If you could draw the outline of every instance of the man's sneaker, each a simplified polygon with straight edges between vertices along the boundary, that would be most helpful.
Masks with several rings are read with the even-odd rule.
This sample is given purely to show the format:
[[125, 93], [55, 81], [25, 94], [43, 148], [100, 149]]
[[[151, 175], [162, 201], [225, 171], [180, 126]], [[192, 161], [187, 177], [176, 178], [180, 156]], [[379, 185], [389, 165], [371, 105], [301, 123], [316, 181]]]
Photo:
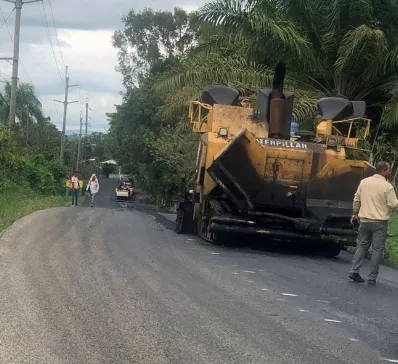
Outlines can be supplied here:
[[370, 285], [376, 285], [376, 280], [374, 279], [369, 279], [367, 283]]
[[350, 273], [349, 276], [350, 279], [358, 283], [364, 283], [364, 279], [361, 277], [359, 273], [355, 272], [356, 273]]

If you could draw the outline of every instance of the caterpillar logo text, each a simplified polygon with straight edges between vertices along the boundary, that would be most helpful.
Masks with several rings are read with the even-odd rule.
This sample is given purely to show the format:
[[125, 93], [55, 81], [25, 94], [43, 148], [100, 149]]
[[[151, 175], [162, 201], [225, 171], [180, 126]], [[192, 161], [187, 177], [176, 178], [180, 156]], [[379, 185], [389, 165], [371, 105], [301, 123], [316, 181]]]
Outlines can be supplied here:
[[286, 148], [299, 149], [309, 149], [307, 144], [291, 141], [283, 140], [279, 140], [263, 138], [259, 138], [255, 139], [262, 145], [265, 146], [282, 147]]

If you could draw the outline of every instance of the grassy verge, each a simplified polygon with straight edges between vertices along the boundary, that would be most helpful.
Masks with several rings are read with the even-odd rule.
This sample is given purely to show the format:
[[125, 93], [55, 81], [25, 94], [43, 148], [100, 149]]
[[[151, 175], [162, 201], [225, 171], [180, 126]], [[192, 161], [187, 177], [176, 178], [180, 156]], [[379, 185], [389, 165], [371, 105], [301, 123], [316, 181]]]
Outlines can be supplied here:
[[385, 263], [397, 269], [398, 269], [398, 214], [393, 214], [390, 220], [389, 225], [388, 233], [391, 237], [387, 238], [387, 247], [384, 256]]
[[42, 196], [29, 189], [18, 189], [14, 190], [0, 191], [0, 232], [17, 220], [29, 214], [38, 210], [55, 207], [66, 206], [70, 205], [70, 199], [63, 196]]
[[[384, 253], [383, 263], [398, 270], [398, 214], [393, 214], [389, 222], [388, 233], [389, 237], [387, 238], [386, 249]], [[353, 254], [356, 252], [356, 248], [351, 247], [347, 250]], [[369, 259], [371, 255], [371, 250], [368, 254]]]

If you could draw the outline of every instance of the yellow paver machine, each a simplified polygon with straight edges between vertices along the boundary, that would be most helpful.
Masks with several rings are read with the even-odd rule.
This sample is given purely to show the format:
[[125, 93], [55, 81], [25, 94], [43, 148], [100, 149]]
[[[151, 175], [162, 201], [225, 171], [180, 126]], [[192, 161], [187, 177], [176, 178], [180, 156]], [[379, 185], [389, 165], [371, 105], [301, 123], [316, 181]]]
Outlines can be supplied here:
[[190, 103], [189, 117], [194, 132], [200, 134], [195, 182], [177, 208], [176, 229], [177, 233], [195, 233], [216, 245], [227, 234], [248, 234], [261, 235], [268, 239], [316, 242], [323, 243], [332, 256], [338, 255], [343, 246], [352, 246], [356, 244], [357, 232], [350, 222], [353, 197], [360, 180], [374, 173], [374, 167], [366, 161], [345, 159], [348, 148], [358, 148], [358, 144], [370, 135], [370, 120], [365, 118], [366, 104], [360, 101], [351, 101], [342, 97], [328, 97], [319, 100], [318, 107], [321, 118], [314, 133], [301, 131], [294, 135], [290, 132], [293, 108], [294, 93], [284, 91], [285, 65], [281, 63], [276, 66], [272, 90], [259, 90], [254, 109], [241, 101], [237, 90], [220, 85], [210, 86], [204, 89], [201, 100]]

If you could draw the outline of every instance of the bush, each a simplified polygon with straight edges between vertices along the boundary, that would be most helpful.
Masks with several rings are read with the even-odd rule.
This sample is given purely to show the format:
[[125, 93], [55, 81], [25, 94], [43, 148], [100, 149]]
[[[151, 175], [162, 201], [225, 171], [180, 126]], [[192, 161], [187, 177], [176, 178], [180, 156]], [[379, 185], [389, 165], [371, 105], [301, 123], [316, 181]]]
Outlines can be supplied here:
[[59, 162], [52, 160], [48, 160], [42, 155], [34, 155], [33, 153], [19, 147], [8, 130], [0, 129], [0, 172], [2, 177], [0, 181], [0, 191], [16, 188], [15, 186], [29, 187], [33, 190], [41, 194], [58, 194], [62, 192], [64, 188], [64, 180], [67, 175], [67, 171], [65, 167], [59, 164]]
[[28, 177], [28, 181], [32, 189], [40, 193], [44, 194], [49, 193], [53, 193], [55, 186], [55, 180], [53, 175], [46, 166], [31, 164], [30, 169]]
[[398, 268], [398, 216], [395, 214], [393, 214], [389, 223], [389, 227], [388, 232], [390, 236], [387, 241], [386, 249], [384, 255], [384, 261], [389, 265], [395, 268]]

